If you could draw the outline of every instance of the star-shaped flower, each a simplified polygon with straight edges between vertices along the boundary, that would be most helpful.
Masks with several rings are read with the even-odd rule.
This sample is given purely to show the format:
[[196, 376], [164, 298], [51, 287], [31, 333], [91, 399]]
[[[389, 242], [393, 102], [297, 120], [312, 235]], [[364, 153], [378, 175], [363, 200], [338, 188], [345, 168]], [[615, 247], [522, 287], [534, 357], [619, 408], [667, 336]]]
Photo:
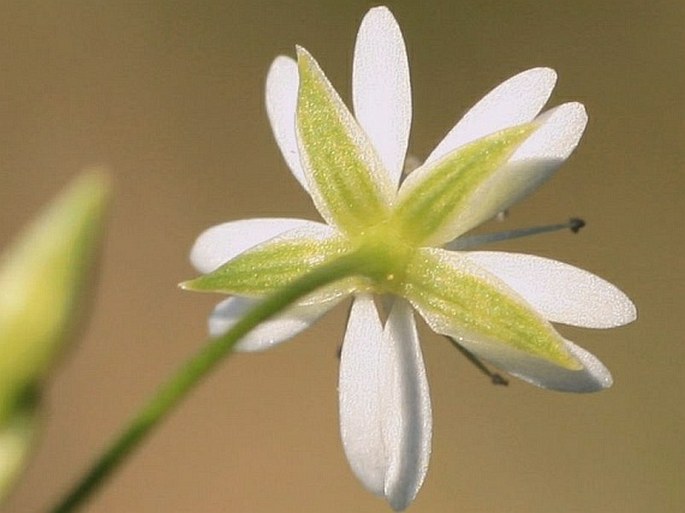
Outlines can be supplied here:
[[[386, 7], [372, 8], [361, 24], [354, 53], [353, 98], [355, 117], [349, 112], [311, 55], [298, 47], [297, 62], [287, 57], [277, 57], [269, 72], [266, 87], [267, 111], [278, 144], [294, 176], [309, 193], [327, 224], [297, 219], [252, 219], [217, 225], [200, 235], [190, 258], [197, 269], [207, 274], [189, 283], [187, 288], [224, 292], [233, 296], [218, 305], [209, 320], [211, 334], [223, 333], [260, 299], [312, 269], [339, 256], [356, 253], [364, 263], [356, 277], [343, 279], [309, 296], [282, 315], [259, 326], [239, 343], [242, 350], [261, 350], [293, 337], [346, 297], [354, 296], [341, 354], [339, 386], [342, 442], [352, 469], [369, 490], [386, 498], [394, 509], [402, 510], [413, 500], [424, 479], [429, 461], [432, 417], [427, 381], [412, 310], [416, 310], [433, 330], [453, 338], [467, 350], [511, 374], [543, 388], [584, 393], [606, 388], [613, 382], [607, 369], [592, 355], [563, 338], [549, 322], [596, 328], [619, 326], [635, 319], [635, 307], [618, 288], [587, 272], [563, 263], [530, 255], [482, 251], [460, 251], [460, 236], [512, 205], [547, 179], [575, 148], [588, 121], [582, 104], [569, 102], [539, 115], [553, 88], [556, 76], [551, 69], [535, 68], [514, 76], [490, 92], [457, 123], [422, 165], [401, 182], [411, 120], [410, 82], [406, 53], [400, 29]], [[373, 299], [373, 294], [392, 297], [384, 323]]]

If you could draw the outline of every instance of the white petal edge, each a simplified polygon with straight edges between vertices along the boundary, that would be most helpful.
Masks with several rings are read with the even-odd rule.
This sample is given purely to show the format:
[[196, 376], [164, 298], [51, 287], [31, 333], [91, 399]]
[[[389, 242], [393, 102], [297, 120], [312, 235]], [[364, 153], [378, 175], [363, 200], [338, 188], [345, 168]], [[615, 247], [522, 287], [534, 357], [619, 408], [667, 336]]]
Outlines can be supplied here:
[[537, 256], [515, 253], [479, 251], [463, 253], [468, 259], [503, 281], [520, 295], [536, 310], [549, 321], [590, 328], [610, 328], [630, 323], [636, 319], [636, 308], [628, 297], [614, 285], [589, 272], [562, 262]]
[[380, 496], [384, 496], [395, 510], [405, 509], [414, 498], [424, 479], [428, 465], [432, 424], [430, 401], [426, 376], [413, 317], [409, 304], [399, 299], [392, 308], [384, 331], [372, 297], [363, 295], [355, 299], [351, 311], [342, 351], [339, 383], [341, 434], [346, 455], [354, 472], [367, 489]]
[[405, 45], [400, 29], [391, 12], [385, 7], [377, 7], [370, 10], [363, 19], [357, 36], [354, 54], [353, 73], [353, 104], [356, 117], [361, 127], [365, 130], [394, 184], [398, 185], [402, 172], [408, 144], [412, 113], [411, 91], [409, 69]]
[[[293, 337], [314, 324], [317, 320], [341, 301], [343, 297], [333, 299], [318, 303], [303, 305], [294, 305], [278, 316], [263, 322], [257, 327], [251, 331], [236, 344], [236, 350], [249, 352], [266, 350]], [[224, 334], [251, 309], [261, 301], [259, 299], [239, 297], [231, 297], [218, 304], [210, 316], [208, 322], [210, 335], [216, 337]]]
[[208, 273], [245, 251], [273, 238], [295, 229], [306, 229], [328, 233], [331, 228], [326, 225], [309, 220], [286, 218], [255, 218], [224, 223], [211, 227], [203, 232], [196, 240], [191, 250], [190, 257], [191, 263], [199, 272]]
[[297, 64], [294, 59], [286, 56], [279, 56], [273, 62], [268, 72], [266, 82], [266, 105], [267, 113], [275, 139], [288, 166], [295, 177], [305, 190], [308, 190], [305, 175], [301, 164], [296, 135], [296, 110], [299, 81]]
[[461, 146], [485, 136], [506, 128], [532, 121], [539, 113], [549, 98], [555, 85], [557, 76], [553, 69], [546, 68], [533, 68], [518, 74], [502, 83], [490, 92], [471, 108], [437, 146], [426, 160], [426, 164], [435, 161]]
[[498, 368], [529, 383], [541, 388], [563, 392], [584, 393], [596, 392], [608, 388], [614, 383], [609, 370], [594, 355], [569, 341], [565, 341], [566, 349], [583, 364], [583, 369], [576, 371], [563, 368], [542, 359], [533, 357], [504, 345], [485, 345], [469, 340], [457, 339], [458, 343], [477, 356], [489, 362]]
[[[587, 115], [582, 104], [573, 102], [561, 105], [544, 113], [535, 120], [540, 126], [514, 153], [511, 158], [471, 195], [468, 203], [459, 214], [453, 225], [453, 238], [463, 234], [505, 210], [524, 197], [532, 192], [549, 178], [570, 155], [577, 145], [587, 124]], [[449, 241], [439, 241], [445, 243]]]
[[390, 450], [390, 463], [385, 481], [385, 495], [391, 506], [398, 511], [405, 509], [415, 498], [426, 476], [431, 452], [432, 415], [428, 384], [412, 307], [406, 300], [397, 299], [389, 314], [384, 333], [387, 348], [390, 352], [390, 362], [395, 364], [387, 369], [394, 373], [388, 392], [392, 395], [388, 400], [384, 414], [385, 418], [386, 443]]

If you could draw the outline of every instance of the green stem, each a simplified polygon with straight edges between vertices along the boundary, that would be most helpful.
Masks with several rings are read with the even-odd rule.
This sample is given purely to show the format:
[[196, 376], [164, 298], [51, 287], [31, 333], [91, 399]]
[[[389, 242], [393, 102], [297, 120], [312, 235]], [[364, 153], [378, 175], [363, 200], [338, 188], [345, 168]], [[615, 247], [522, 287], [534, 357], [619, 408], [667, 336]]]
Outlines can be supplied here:
[[76, 511], [138, 445], [145, 437], [186, 395], [215, 365], [231, 352], [237, 341], [262, 322], [285, 309], [299, 299], [323, 286], [360, 272], [366, 259], [355, 253], [342, 256], [315, 269], [269, 296], [250, 311], [222, 336], [212, 339], [175, 374], [167, 383], [160, 387], [151, 400], [147, 403], [86, 473], [55, 507], [49, 510], [53, 513], [65, 513]]

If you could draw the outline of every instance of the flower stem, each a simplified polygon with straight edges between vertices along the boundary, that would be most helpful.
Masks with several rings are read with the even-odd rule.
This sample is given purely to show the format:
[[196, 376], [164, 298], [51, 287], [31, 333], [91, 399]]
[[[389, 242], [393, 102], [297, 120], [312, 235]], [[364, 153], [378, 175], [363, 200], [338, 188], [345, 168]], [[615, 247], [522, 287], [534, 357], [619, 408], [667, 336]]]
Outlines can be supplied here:
[[50, 511], [54, 513], [66, 513], [76, 511], [111, 474], [138, 445], [145, 437], [186, 395], [197, 383], [215, 367], [217, 363], [230, 353], [239, 340], [262, 322], [285, 309], [299, 299], [323, 286], [358, 273], [364, 267], [365, 259], [361, 256], [352, 252], [318, 267], [267, 297], [250, 311], [222, 336], [211, 339], [189, 360], [180, 369], [171, 379], [158, 389], [149, 402], [145, 405], [70, 491]]

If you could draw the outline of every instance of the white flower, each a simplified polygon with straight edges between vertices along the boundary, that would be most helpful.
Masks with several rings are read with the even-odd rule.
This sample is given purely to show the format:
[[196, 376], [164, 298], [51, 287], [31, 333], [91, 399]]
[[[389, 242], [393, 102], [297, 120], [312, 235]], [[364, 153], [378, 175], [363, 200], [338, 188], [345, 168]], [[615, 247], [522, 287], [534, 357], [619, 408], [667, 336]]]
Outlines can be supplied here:
[[[540, 387], [571, 392], [590, 392], [611, 386], [610, 372], [592, 355], [561, 337], [549, 322], [605, 329], [635, 320], [635, 307], [618, 288], [587, 272], [559, 262], [531, 255], [481, 251], [450, 251], [458, 237], [512, 205], [547, 179], [575, 148], [588, 121], [582, 104], [569, 102], [539, 115], [553, 88], [556, 76], [551, 69], [535, 68], [511, 78], [490, 92], [458, 122], [421, 166], [400, 183], [411, 122], [410, 82], [406, 53], [400, 30], [389, 10], [381, 6], [368, 12], [359, 30], [354, 55], [353, 86], [354, 118], [348, 111], [310, 54], [298, 47], [298, 62], [284, 56], [276, 58], [266, 80], [266, 105], [275, 137], [292, 173], [310, 195], [327, 224], [297, 219], [253, 219], [217, 225], [200, 235], [192, 251], [191, 261], [205, 275], [188, 284], [188, 288], [225, 292], [233, 296], [219, 304], [209, 319], [211, 334], [218, 335], [230, 328], [257, 300], [325, 261], [353, 251], [366, 256], [367, 266], [356, 276], [325, 288], [250, 333], [240, 344], [242, 350], [262, 350], [294, 336], [351, 293], [354, 297], [342, 350], [339, 383], [342, 442], [352, 469], [369, 490], [386, 498], [395, 510], [404, 509], [414, 499], [424, 479], [429, 461], [432, 420], [429, 393], [412, 308], [438, 333], [451, 336], [471, 352], [506, 371]], [[393, 295], [384, 323], [371, 295]]]

